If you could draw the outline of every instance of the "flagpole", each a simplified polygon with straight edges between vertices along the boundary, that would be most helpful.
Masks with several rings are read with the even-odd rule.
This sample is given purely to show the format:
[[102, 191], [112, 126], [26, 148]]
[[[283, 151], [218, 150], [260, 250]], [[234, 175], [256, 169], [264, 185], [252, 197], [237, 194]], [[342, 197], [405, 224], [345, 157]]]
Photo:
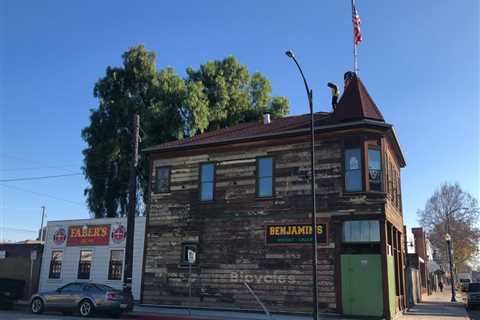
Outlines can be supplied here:
[[[352, 33], [353, 45], [353, 63], [354, 71], [357, 75], [358, 72], [357, 49], [355, 33], [355, 31], [354, 29]], [[353, 20], [356, 13], [355, 10], [355, 0], [351, 0], [352, 12], [352, 23], [354, 23]]]

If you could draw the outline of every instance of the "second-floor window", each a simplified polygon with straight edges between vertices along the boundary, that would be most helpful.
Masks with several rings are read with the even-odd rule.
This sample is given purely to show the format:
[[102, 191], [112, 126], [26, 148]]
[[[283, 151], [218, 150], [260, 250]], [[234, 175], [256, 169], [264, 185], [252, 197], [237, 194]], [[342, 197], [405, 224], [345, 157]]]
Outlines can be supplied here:
[[79, 263], [78, 270], [78, 279], [90, 279], [90, 273], [91, 269], [92, 259], [93, 252], [90, 250], [81, 250], [80, 253]]
[[123, 262], [123, 254], [124, 256], [123, 250], [112, 250], [110, 254], [110, 259], [108, 276], [108, 280], [121, 280], [122, 278]]
[[210, 201], [214, 199], [215, 172], [215, 167], [214, 163], [205, 163], [200, 166], [200, 201]]
[[273, 197], [273, 158], [269, 157], [265, 157], [263, 158], [258, 158], [257, 161], [257, 178], [256, 176], [257, 182], [257, 197]]
[[370, 191], [382, 191], [382, 173], [381, 156], [380, 149], [370, 148], [368, 150], [368, 167], [369, 187]]
[[52, 251], [52, 255], [50, 263], [49, 275], [49, 279], [60, 279], [61, 277], [61, 273], [63, 257], [63, 252], [61, 251]]
[[344, 164], [345, 170], [345, 190], [348, 192], [362, 191], [362, 167], [361, 148], [351, 148], [349, 149], [345, 149], [345, 166]]
[[156, 176], [155, 191], [158, 193], [166, 193], [170, 192], [170, 168], [168, 167], [157, 167], [156, 170]]

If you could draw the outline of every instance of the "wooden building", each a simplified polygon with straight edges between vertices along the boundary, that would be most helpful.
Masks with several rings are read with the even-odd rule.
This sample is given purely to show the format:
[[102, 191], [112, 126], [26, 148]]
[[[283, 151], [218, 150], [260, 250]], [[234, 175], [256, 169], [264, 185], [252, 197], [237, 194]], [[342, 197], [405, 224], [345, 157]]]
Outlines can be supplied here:
[[[149, 197], [142, 290], [142, 303], [150, 304], [257, 309], [258, 305], [243, 283], [246, 282], [270, 310], [297, 312], [312, 312], [311, 192], [310, 185], [310, 115], [300, 115], [270, 120], [267, 116], [263, 122], [245, 123], [190, 138], [151, 147], [143, 151], [149, 155], [150, 171]], [[401, 197], [400, 170], [406, 164], [392, 125], [385, 122], [382, 115], [359, 78], [353, 77], [334, 111], [315, 113], [316, 169], [315, 173], [317, 208], [319, 306], [321, 310], [346, 314], [391, 317], [405, 306], [403, 223]], [[196, 251], [197, 258], [191, 269], [190, 279], [187, 250]]]

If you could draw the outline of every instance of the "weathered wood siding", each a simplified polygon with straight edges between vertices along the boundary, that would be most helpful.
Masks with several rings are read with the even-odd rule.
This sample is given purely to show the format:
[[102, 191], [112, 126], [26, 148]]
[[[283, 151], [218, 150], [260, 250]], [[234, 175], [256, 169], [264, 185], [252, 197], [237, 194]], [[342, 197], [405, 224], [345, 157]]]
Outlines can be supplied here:
[[[232, 146], [228, 149], [180, 156], [153, 154], [151, 184], [154, 191], [155, 166], [171, 166], [171, 192], [164, 194], [151, 193], [147, 230], [143, 292], [143, 302], [149, 304], [191, 305], [214, 307], [259, 308], [254, 299], [241, 282], [246, 281], [258, 295], [262, 301], [274, 310], [299, 311], [310, 311], [312, 298], [311, 265], [311, 248], [310, 244], [296, 245], [266, 245], [265, 240], [265, 226], [269, 224], [298, 223], [310, 223], [311, 202], [309, 173], [310, 163], [309, 143], [305, 141], [278, 145], [266, 144], [256, 145], [251, 148]], [[344, 194], [342, 166], [343, 156], [343, 146], [341, 138], [321, 139], [316, 146], [316, 159], [317, 205], [319, 222], [326, 222], [328, 226], [328, 243], [319, 246], [318, 254], [319, 306], [324, 309], [336, 309], [335, 268], [335, 235], [329, 223], [331, 215], [348, 214], [341, 210], [355, 209], [357, 214], [383, 214], [385, 207], [385, 195]], [[274, 160], [274, 197], [267, 199], [256, 198], [256, 157], [272, 156]], [[203, 203], [199, 201], [199, 164], [205, 162], [216, 162], [215, 201]], [[198, 242], [198, 264], [192, 268], [193, 298], [188, 299], [188, 267], [180, 265], [182, 242]]]

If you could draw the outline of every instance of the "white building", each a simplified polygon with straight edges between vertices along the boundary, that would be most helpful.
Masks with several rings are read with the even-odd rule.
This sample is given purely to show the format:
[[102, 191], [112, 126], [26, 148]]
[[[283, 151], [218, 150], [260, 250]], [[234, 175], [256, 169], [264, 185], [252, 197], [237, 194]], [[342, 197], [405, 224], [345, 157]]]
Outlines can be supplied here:
[[[124, 259], [126, 239], [127, 218], [104, 218], [102, 219], [92, 219], [53, 221], [47, 223], [39, 287], [39, 291], [47, 291], [54, 290], [70, 282], [83, 281], [101, 283], [118, 289], [122, 289], [125, 259]], [[140, 300], [143, 261], [145, 226], [146, 217], [137, 217], [135, 223], [132, 286], [132, 292], [135, 300]]]

